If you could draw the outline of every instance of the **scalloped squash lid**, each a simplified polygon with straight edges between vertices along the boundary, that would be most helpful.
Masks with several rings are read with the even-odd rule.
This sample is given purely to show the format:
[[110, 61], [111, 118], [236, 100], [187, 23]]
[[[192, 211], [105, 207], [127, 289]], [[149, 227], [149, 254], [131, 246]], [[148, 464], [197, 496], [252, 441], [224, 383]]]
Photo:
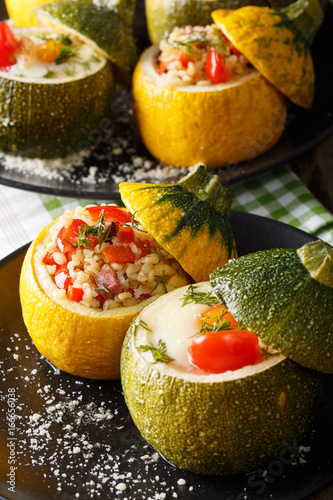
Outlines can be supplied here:
[[222, 9], [212, 12], [212, 17], [223, 33], [233, 44], [270, 83], [297, 105], [310, 109], [313, 103], [315, 77], [313, 63], [310, 51], [310, 45], [314, 36], [323, 20], [323, 12], [318, 0], [299, 0], [284, 8], [276, 9], [254, 6], [246, 6], [236, 10], [226, 10]]
[[257, 334], [263, 342], [303, 366], [327, 373], [333, 373], [333, 249], [319, 240], [307, 244], [299, 249], [275, 249], [256, 252], [231, 261], [211, 274], [211, 284], [215, 294], [226, 306], [235, 318], [247, 329]]

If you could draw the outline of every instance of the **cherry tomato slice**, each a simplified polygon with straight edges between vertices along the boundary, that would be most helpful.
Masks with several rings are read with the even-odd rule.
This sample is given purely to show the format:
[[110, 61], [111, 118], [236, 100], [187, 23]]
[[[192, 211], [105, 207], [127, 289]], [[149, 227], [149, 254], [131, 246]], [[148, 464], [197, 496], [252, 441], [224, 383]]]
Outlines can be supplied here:
[[223, 373], [227, 371], [233, 371], [249, 365], [256, 364], [259, 354], [259, 345], [258, 338], [254, 333], [244, 330], [221, 330], [223, 331], [209, 332], [194, 340], [188, 350], [188, 358], [190, 363], [197, 368], [214, 373]]
[[125, 227], [119, 227], [117, 234], [118, 239], [119, 237], [120, 242], [126, 242], [131, 243], [129, 242], [134, 242], [135, 238], [134, 230], [130, 227]]
[[15, 51], [17, 47], [18, 43], [15, 37], [7, 23], [3, 22], [0, 25], [0, 69], [4, 70], [5, 69], [17, 63], [15, 55]]
[[122, 224], [131, 222], [132, 218], [125, 210], [117, 206], [110, 206], [106, 205], [108, 206], [90, 207], [85, 208], [89, 213], [93, 221], [96, 222], [100, 220], [103, 210], [105, 215], [105, 221], [110, 222], [115, 222], [119, 224]]
[[59, 42], [58, 41], [49, 39], [45, 43], [38, 45], [36, 51], [36, 55], [39, 60], [44, 63], [49, 63], [54, 62], [56, 58], [60, 55], [63, 45]]
[[47, 265], [54, 265], [55, 263], [53, 256], [53, 253], [49, 252], [47, 252], [42, 261], [44, 263]]
[[231, 79], [232, 75], [226, 68], [222, 58], [215, 48], [211, 47], [209, 50], [207, 59], [206, 68], [207, 74], [212, 83], [215, 84], [226, 82]]

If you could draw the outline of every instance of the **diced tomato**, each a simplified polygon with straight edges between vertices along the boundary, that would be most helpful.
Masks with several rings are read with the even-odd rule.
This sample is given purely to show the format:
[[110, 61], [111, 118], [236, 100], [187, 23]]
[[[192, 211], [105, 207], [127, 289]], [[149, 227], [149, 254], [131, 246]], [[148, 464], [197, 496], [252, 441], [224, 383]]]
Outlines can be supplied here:
[[119, 227], [117, 234], [117, 236], [122, 243], [126, 242], [131, 243], [129, 242], [134, 242], [135, 238], [135, 234], [133, 229], [130, 227], [124, 226], [126, 227]]
[[[73, 219], [72, 224], [68, 227], [62, 227], [58, 233], [56, 240], [55, 246], [58, 251], [62, 253], [71, 253], [75, 248], [77, 246], [80, 226], [87, 226], [86, 222], [80, 219]], [[85, 238], [89, 243], [91, 248], [95, 248], [99, 241], [93, 236], [88, 234]]]
[[47, 252], [42, 261], [44, 263], [47, 265], [54, 265], [55, 263], [53, 256], [53, 253], [49, 252]]
[[15, 55], [15, 51], [18, 43], [16, 39], [9, 26], [3, 21], [0, 25], [0, 69], [4, 70], [5, 69], [17, 63]]
[[210, 308], [199, 316], [195, 318], [200, 330], [201, 326], [214, 326], [218, 320], [218, 325], [222, 326], [224, 320], [230, 324], [225, 324], [227, 329], [222, 329], [214, 332], [208, 330], [202, 335], [193, 341], [188, 350], [188, 358], [190, 363], [197, 368], [214, 373], [222, 373], [229, 370], [233, 371], [248, 365], [255, 364], [260, 358], [260, 351], [258, 337], [252, 332], [240, 329], [237, 321], [227, 309], [221, 305], [214, 308]]
[[212, 83], [215, 84], [226, 82], [231, 79], [232, 75], [226, 68], [223, 61], [222, 57], [215, 48], [211, 47], [209, 50], [207, 59], [206, 68], [207, 74]]
[[144, 293], [140, 295], [137, 300], [139, 301], [137, 302], [141, 302], [145, 300], [146, 300], [152, 296], [149, 294], [144, 294]]
[[90, 207], [85, 208], [89, 213], [93, 221], [96, 222], [100, 220], [103, 210], [105, 215], [105, 222], [115, 222], [119, 224], [122, 224], [131, 222], [132, 218], [125, 210], [117, 206], [110, 206], [106, 205], [108, 206]]
[[231, 49], [233, 54], [237, 56], [238, 57], [242, 55], [242, 51], [241, 53], [236, 47], [232, 46]]
[[176, 59], [178, 59], [181, 63], [184, 68], [187, 68], [189, 63], [192, 60], [186, 56], [185, 52], [181, 51], [178, 54]]
[[121, 263], [132, 263], [138, 259], [137, 254], [133, 252], [130, 246], [120, 245], [122, 246], [116, 246], [110, 245], [104, 249], [102, 253], [108, 262]]
[[142, 258], [152, 252], [150, 252], [151, 244], [150, 246], [150, 241], [146, 240], [142, 241], [139, 241], [135, 242], [138, 247], [141, 251], [141, 254], [136, 258]]
[[100, 303], [101, 307], [102, 307], [106, 299], [100, 294], [99, 294], [95, 297]]
[[71, 276], [70, 276], [67, 265], [66, 264], [64, 265], [59, 267], [56, 271], [54, 277], [56, 286], [61, 289], [67, 289], [72, 282]]
[[75, 302], [79, 302], [82, 300], [84, 292], [82, 288], [73, 287], [72, 285], [69, 285], [66, 294], [67, 298]]
[[187, 57], [184, 51], [180, 51], [176, 54], [174, 54], [164, 60], [159, 60], [158, 62], [158, 66], [157, 70], [158, 74], [161, 74], [168, 70], [168, 65], [172, 62], [178, 60], [179, 60], [184, 68], [187, 68], [189, 63], [191, 59]]

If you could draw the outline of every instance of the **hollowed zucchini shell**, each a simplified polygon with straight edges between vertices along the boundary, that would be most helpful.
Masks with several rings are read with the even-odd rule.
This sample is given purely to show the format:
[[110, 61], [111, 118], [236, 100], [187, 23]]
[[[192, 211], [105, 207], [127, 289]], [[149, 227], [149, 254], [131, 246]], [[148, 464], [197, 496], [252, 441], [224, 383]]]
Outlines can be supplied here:
[[292, 249], [283, 249], [267, 250], [240, 257], [212, 273], [211, 281], [214, 292], [242, 325], [254, 332], [267, 344], [302, 366], [333, 374], [333, 250], [320, 241], [308, 244], [298, 250]]
[[[30, 246], [23, 263], [20, 280], [20, 297], [24, 322], [28, 331], [37, 349], [41, 354], [58, 368], [73, 375], [95, 379], [115, 379], [120, 377], [120, 355], [123, 340], [130, 323], [140, 310], [157, 297], [152, 297], [132, 307], [122, 307], [105, 311], [89, 308], [70, 300], [66, 296], [59, 300], [54, 299], [53, 294], [57, 289], [45, 265], [34, 260], [37, 247], [47, 236], [54, 221], [42, 230], [34, 242]], [[179, 286], [188, 283], [188, 279], [183, 276], [179, 278]]]
[[[141, 312], [131, 326], [124, 340], [121, 359], [121, 377], [124, 396], [131, 415], [142, 436], [168, 460], [183, 468], [202, 474], [214, 474], [225, 475], [249, 471], [264, 464], [284, 449], [287, 442], [299, 441], [309, 428], [323, 395], [326, 378], [318, 372], [306, 369], [280, 355], [272, 356], [259, 364], [223, 374], [189, 374], [169, 364], [152, 362], [151, 354], [137, 348], [150, 343], [148, 330], [144, 326], [154, 329], [153, 318], [169, 301], [183, 296], [187, 288], [183, 287], [160, 298]], [[208, 284], [199, 284], [206, 292]]]
[[[114, 78], [112, 66], [109, 61], [105, 60], [103, 66], [96, 72], [84, 78], [78, 79], [69, 79], [65, 81], [45, 79], [45, 83], [39, 83], [25, 79], [7, 77], [6, 72], [0, 72], [0, 148], [3, 152], [30, 157], [60, 157], [79, 150], [87, 143], [87, 134], [94, 129], [98, 130], [110, 121], [112, 104], [114, 95]], [[35, 27], [32, 31], [40, 29]]]

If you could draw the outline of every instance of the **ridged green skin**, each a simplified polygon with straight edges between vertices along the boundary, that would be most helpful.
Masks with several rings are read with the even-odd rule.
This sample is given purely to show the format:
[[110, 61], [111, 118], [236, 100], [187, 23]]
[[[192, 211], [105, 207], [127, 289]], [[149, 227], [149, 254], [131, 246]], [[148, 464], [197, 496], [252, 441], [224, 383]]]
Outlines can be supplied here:
[[107, 60], [104, 66], [96, 73], [82, 79], [64, 83], [27, 83], [0, 77], [0, 149], [4, 152], [34, 158], [46, 158], [64, 156], [82, 148], [83, 143], [87, 144], [89, 133], [102, 127], [105, 119], [109, 119], [114, 95], [114, 79], [112, 65]]
[[267, 344], [301, 365], [328, 373], [333, 373], [333, 288], [320, 283], [312, 277], [303, 265], [294, 249], [276, 249], [249, 254], [231, 262], [211, 274], [211, 282], [214, 292], [241, 324], [258, 335]]
[[211, 12], [218, 9], [236, 9], [248, 5], [252, 5], [274, 7], [283, 7], [292, 3], [292, 0], [214, 0], [210, 1], [206, 0], [180, 0], [145, 0], [147, 25], [150, 39], [153, 44], [157, 44], [163, 37], [166, 33], [170, 33], [174, 27], [179, 26], [194, 25], [200, 25], [204, 26], [212, 23]]
[[[134, 422], [144, 439], [172, 463], [196, 473], [226, 475], [249, 471], [266, 464], [269, 459], [278, 455], [285, 447], [286, 443], [298, 442], [309, 429], [314, 416], [323, 396], [326, 377], [318, 372], [306, 369], [285, 358], [277, 364], [264, 371], [240, 379], [210, 383], [189, 381], [176, 376], [171, 376], [159, 371], [159, 364], [148, 364], [137, 350], [135, 344], [135, 328], [133, 324], [127, 333], [123, 346], [121, 360], [121, 379], [125, 400]], [[145, 321], [145, 309], [136, 318]], [[161, 307], [159, 298], [154, 304], [155, 308]]]
[[130, 26], [124, 20], [116, 11], [112, 10], [103, 5], [98, 6], [88, 2], [66, 1], [61, 1], [43, 5], [35, 10], [39, 21], [43, 24], [51, 25], [55, 26], [60, 24], [93, 41], [110, 61], [113, 63], [117, 71], [124, 72], [122, 71], [131, 72], [136, 62], [137, 58], [136, 49]]

